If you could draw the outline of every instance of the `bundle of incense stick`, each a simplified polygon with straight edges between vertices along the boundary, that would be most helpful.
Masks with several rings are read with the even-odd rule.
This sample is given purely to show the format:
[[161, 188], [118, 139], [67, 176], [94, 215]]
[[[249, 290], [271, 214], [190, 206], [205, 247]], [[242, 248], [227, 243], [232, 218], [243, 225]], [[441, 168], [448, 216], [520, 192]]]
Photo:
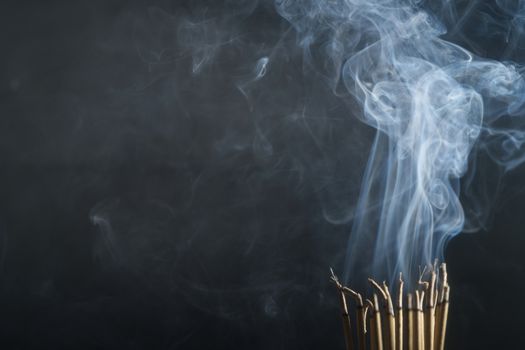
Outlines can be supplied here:
[[[443, 350], [445, 346], [445, 338], [448, 315], [450, 288], [448, 284], [446, 264], [442, 263], [438, 270], [437, 264], [421, 271], [418, 282], [418, 287], [412, 292], [404, 294], [403, 285], [403, 279], [401, 273], [394, 294], [390, 291], [389, 287], [384, 281], [381, 285], [369, 277], [373, 292], [370, 299], [366, 299], [359, 293], [342, 284], [331, 269], [331, 279], [337, 287], [341, 304], [344, 336], [347, 350], [406, 350]], [[355, 307], [351, 307], [346, 301], [349, 296], [354, 302]], [[355, 318], [349, 312], [350, 308], [355, 310]], [[393, 299], [392, 294], [398, 298]], [[355, 327], [351, 326], [355, 321]]]

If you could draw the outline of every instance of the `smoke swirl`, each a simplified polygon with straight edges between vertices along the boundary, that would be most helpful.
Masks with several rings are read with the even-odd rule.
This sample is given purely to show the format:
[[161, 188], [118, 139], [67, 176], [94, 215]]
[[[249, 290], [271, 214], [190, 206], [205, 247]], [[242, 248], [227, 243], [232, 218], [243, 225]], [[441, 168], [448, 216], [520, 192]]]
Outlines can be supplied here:
[[[465, 229], [476, 230], [483, 224], [487, 208], [480, 206], [463, 207], [470, 201], [467, 194], [464, 205], [460, 202], [461, 186], [468, 187], [474, 171], [476, 152], [485, 152], [505, 172], [521, 164], [525, 157], [522, 147], [525, 136], [522, 126], [522, 109], [525, 97], [524, 82], [519, 66], [513, 63], [484, 59], [443, 38], [446, 33], [445, 25], [419, 1], [380, 0], [372, 1], [355, 0], [311, 1], [278, 0], [276, 4], [278, 12], [294, 25], [307, 62], [325, 75], [335, 92], [346, 98], [340, 91], [341, 82], [360, 107], [354, 115], [377, 130], [364, 175], [348, 248], [345, 269], [346, 278], [361, 278], [369, 274], [378, 278], [391, 279], [399, 272], [413, 277], [418, 267], [443, 257], [444, 248], [449, 239]], [[497, 6], [513, 16], [511, 23], [521, 29], [522, 11], [511, 11], [509, 2], [499, 1]], [[441, 11], [451, 10], [450, 5], [442, 3]], [[321, 51], [322, 60], [311, 53]], [[462, 185], [459, 180], [468, 173]]]

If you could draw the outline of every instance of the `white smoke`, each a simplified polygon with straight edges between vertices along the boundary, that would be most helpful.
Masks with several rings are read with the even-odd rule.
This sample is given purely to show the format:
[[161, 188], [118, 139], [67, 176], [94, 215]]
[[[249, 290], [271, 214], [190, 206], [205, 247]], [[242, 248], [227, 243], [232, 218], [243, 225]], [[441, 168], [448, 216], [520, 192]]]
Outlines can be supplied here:
[[[377, 130], [364, 177], [347, 252], [346, 278], [370, 275], [388, 280], [401, 271], [407, 276], [415, 276], [418, 267], [443, 258], [444, 247], [448, 240], [462, 231], [465, 226], [464, 208], [460, 202], [460, 179], [468, 170], [469, 159], [474, 159], [474, 151], [485, 151], [505, 171], [514, 168], [524, 160], [525, 154], [522, 149], [525, 133], [518, 127], [525, 96], [525, 83], [516, 64], [483, 59], [442, 38], [447, 29], [436, 17], [425, 11], [420, 1], [380, 0], [276, 0], [276, 8], [295, 28], [307, 62], [323, 72], [338, 94], [341, 81], [361, 107], [356, 116]], [[468, 208], [474, 218], [468, 222], [468, 230], [475, 230], [483, 220], [484, 208]], [[522, 11], [518, 11], [512, 23], [523, 22]], [[511, 8], [508, 2], [498, 1], [506, 12]], [[312, 55], [314, 51], [324, 53], [321, 61]]]

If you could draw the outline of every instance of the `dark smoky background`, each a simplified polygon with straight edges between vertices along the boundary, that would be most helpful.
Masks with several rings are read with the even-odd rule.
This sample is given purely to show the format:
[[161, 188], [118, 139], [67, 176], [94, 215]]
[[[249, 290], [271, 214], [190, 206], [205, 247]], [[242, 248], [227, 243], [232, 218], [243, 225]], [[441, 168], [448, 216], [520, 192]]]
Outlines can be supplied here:
[[[341, 86], [333, 83], [339, 62], [324, 63], [322, 40], [309, 52], [303, 53], [289, 24], [277, 15], [271, 1], [55, 1], [37, 2], [5, 1], [1, 3], [0, 128], [1, 157], [0, 190], [0, 345], [6, 349], [344, 349], [336, 294], [328, 279], [328, 267], [341, 271], [352, 215], [374, 131], [354, 118], [359, 110]], [[523, 217], [525, 198], [521, 188], [523, 169], [516, 169], [498, 183], [498, 169], [480, 155], [473, 189], [496, 209], [485, 232], [460, 235], [451, 241], [446, 252], [453, 293], [448, 349], [522, 348], [525, 319], [525, 269]], [[437, 12], [450, 29], [447, 38], [482, 56], [522, 62], [523, 11], [516, 2], [460, 1], [452, 5], [438, 2], [421, 3]]]

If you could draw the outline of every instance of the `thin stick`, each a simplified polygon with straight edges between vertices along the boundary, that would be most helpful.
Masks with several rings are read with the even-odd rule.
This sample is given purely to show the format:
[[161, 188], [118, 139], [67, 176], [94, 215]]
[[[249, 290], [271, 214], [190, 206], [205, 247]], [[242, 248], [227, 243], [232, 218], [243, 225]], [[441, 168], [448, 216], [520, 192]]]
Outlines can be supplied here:
[[438, 350], [440, 349], [440, 342], [441, 332], [442, 322], [443, 306], [442, 302], [438, 300], [436, 304], [436, 313], [435, 317], [436, 321], [435, 327], [434, 340], [435, 349]]
[[351, 327], [350, 316], [349, 316], [347, 304], [345, 295], [343, 291], [343, 287], [335, 274], [331, 268], [330, 270], [332, 275], [331, 279], [335, 284], [339, 292], [340, 297], [340, 301], [342, 313], [343, 329], [345, 339], [346, 349], [349, 350], [354, 350], [353, 343], [353, 337]]
[[427, 266], [425, 265], [422, 271], [420, 267], [420, 274], [418, 284], [423, 287], [423, 291], [421, 292], [416, 291], [417, 316], [418, 332], [418, 339], [417, 343], [420, 350], [426, 350], [426, 345], [428, 345], [427, 339], [424, 319], [426, 318], [424, 304], [424, 293], [428, 291], [430, 287], [430, 283], [428, 281], [424, 281], [423, 278], [427, 270]]
[[370, 341], [370, 350], [377, 350], [377, 337], [376, 333], [377, 333], [376, 327], [375, 316], [374, 306], [373, 302], [368, 299], [366, 301], [368, 307], [367, 310], [370, 310], [369, 315], [370, 315], [369, 320], [370, 324], [369, 328], [370, 332], [369, 331], [370, 337], [369, 336]]
[[449, 303], [449, 299], [450, 289], [448, 285], [445, 288], [445, 296], [443, 304], [442, 315], [442, 325], [440, 331], [441, 332], [440, 337], [440, 349], [438, 350], [444, 350], [445, 346], [446, 329], [448, 317]]
[[448, 276], [445, 262], [440, 266], [441, 282], [441, 288], [438, 305], [439, 304], [437, 316], [436, 343], [436, 350], [443, 350], [445, 344], [446, 326], [448, 317], [449, 297], [450, 292], [450, 288], [448, 284]]
[[366, 331], [365, 310], [362, 296], [358, 293], [347, 287], [343, 287], [343, 291], [348, 294], [352, 296], [355, 300], [357, 305], [356, 309], [357, 331], [357, 342], [359, 350], [366, 350], [366, 339], [365, 337]]
[[387, 295], [383, 289], [376, 281], [371, 278], [368, 278], [368, 280], [376, 290], [381, 295], [382, 299], [386, 301], [387, 299]]
[[402, 278], [402, 273], [400, 273], [399, 280], [398, 289], [397, 312], [396, 320], [397, 324], [396, 339], [396, 348], [399, 350], [403, 350], [403, 288], [404, 282]]
[[434, 339], [435, 317], [435, 293], [436, 277], [436, 273], [434, 269], [431, 273], [431, 277], [429, 287], [429, 294], [427, 300], [427, 304], [424, 312], [425, 316], [425, 327], [426, 325], [425, 334], [425, 350], [434, 350]]
[[427, 290], [429, 286], [429, 283], [425, 281], [423, 281], [423, 277], [425, 274], [427, 269], [427, 265], [426, 267], [425, 265], [422, 271], [421, 268], [419, 268], [420, 272], [419, 281], [418, 279], [418, 284], [422, 285], [425, 291], [426, 290]]
[[365, 307], [362, 305], [357, 307], [357, 315], [358, 337], [358, 349], [361, 350], [366, 350], [366, 311]]
[[416, 298], [417, 320], [417, 345], [419, 350], [425, 350], [425, 341], [424, 330], [425, 332], [424, 323], [424, 318], [423, 307], [425, 291], [415, 291]]
[[[388, 304], [388, 300], [392, 301], [389, 297], [388, 288], [386, 288], [386, 290], [382, 287], [374, 280], [370, 278], [368, 280], [372, 285], [375, 290], [380, 294], [382, 298], [385, 302], [385, 305], [387, 309], [386, 311], [388, 319], [390, 319], [390, 309], [391, 301], [389, 306]], [[379, 334], [381, 337], [381, 345], [383, 345], [383, 337], [386, 342], [385, 346], [389, 347], [390, 345], [389, 337], [385, 336], [383, 333], [382, 327], [382, 323], [380, 320], [378, 330], [379, 328]], [[375, 292], [374, 294], [374, 298], [377, 298], [377, 294]], [[385, 329], [385, 334], [386, 332], [389, 329]], [[374, 304], [376, 301], [376, 299], [374, 299]], [[393, 313], [393, 307], [392, 310], [392, 315]], [[379, 302], [378, 304], [378, 309], [379, 307]], [[376, 323], [377, 321], [377, 316], [376, 318]], [[379, 341], [378, 343], [378, 348], [379, 346]], [[391, 349], [394, 350], [396, 349]]]
[[438, 338], [440, 337], [441, 319], [442, 310], [441, 305], [440, 287], [439, 284], [443, 285], [443, 277], [447, 278], [446, 277], [446, 270], [444, 273], [445, 276], [443, 276], [443, 265], [440, 266], [439, 271], [437, 268], [437, 260], [434, 265], [434, 271], [439, 272], [436, 279], [435, 291], [434, 300], [435, 310], [434, 345], [434, 349], [439, 349], [439, 342]]
[[392, 350], [396, 350], [396, 323], [394, 311], [393, 301], [390, 294], [389, 289], [386, 283], [387, 282], [383, 282], [383, 289], [387, 297], [386, 304], [386, 309], [388, 324], [388, 338], [387, 336], [388, 349]]
[[382, 326], [380, 308], [377, 294], [375, 292], [373, 295], [374, 315], [375, 327], [376, 333], [375, 331], [376, 341], [376, 349], [379, 350], [383, 350]]
[[367, 324], [366, 319], [367, 321], [367, 314], [370, 307], [369, 303], [367, 302], [370, 300], [366, 300], [366, 302], [364, 306], [363, 312], [364, 320], [364, 325], [365, 343], [365, 349], [366, 347], [366, 334], [368, 333]]
[[416, 324], [415, 316], [416, 310], [415, 312], [413, 301], [413, 297], [412, 293], [408, 293], [407, 296], [408, 318], [408, 335], [407, 333], [408, 341], [408, 350], [415, 350], [415, 346], [417, 334], [416, 333], [416, 327], [415, 322]]

